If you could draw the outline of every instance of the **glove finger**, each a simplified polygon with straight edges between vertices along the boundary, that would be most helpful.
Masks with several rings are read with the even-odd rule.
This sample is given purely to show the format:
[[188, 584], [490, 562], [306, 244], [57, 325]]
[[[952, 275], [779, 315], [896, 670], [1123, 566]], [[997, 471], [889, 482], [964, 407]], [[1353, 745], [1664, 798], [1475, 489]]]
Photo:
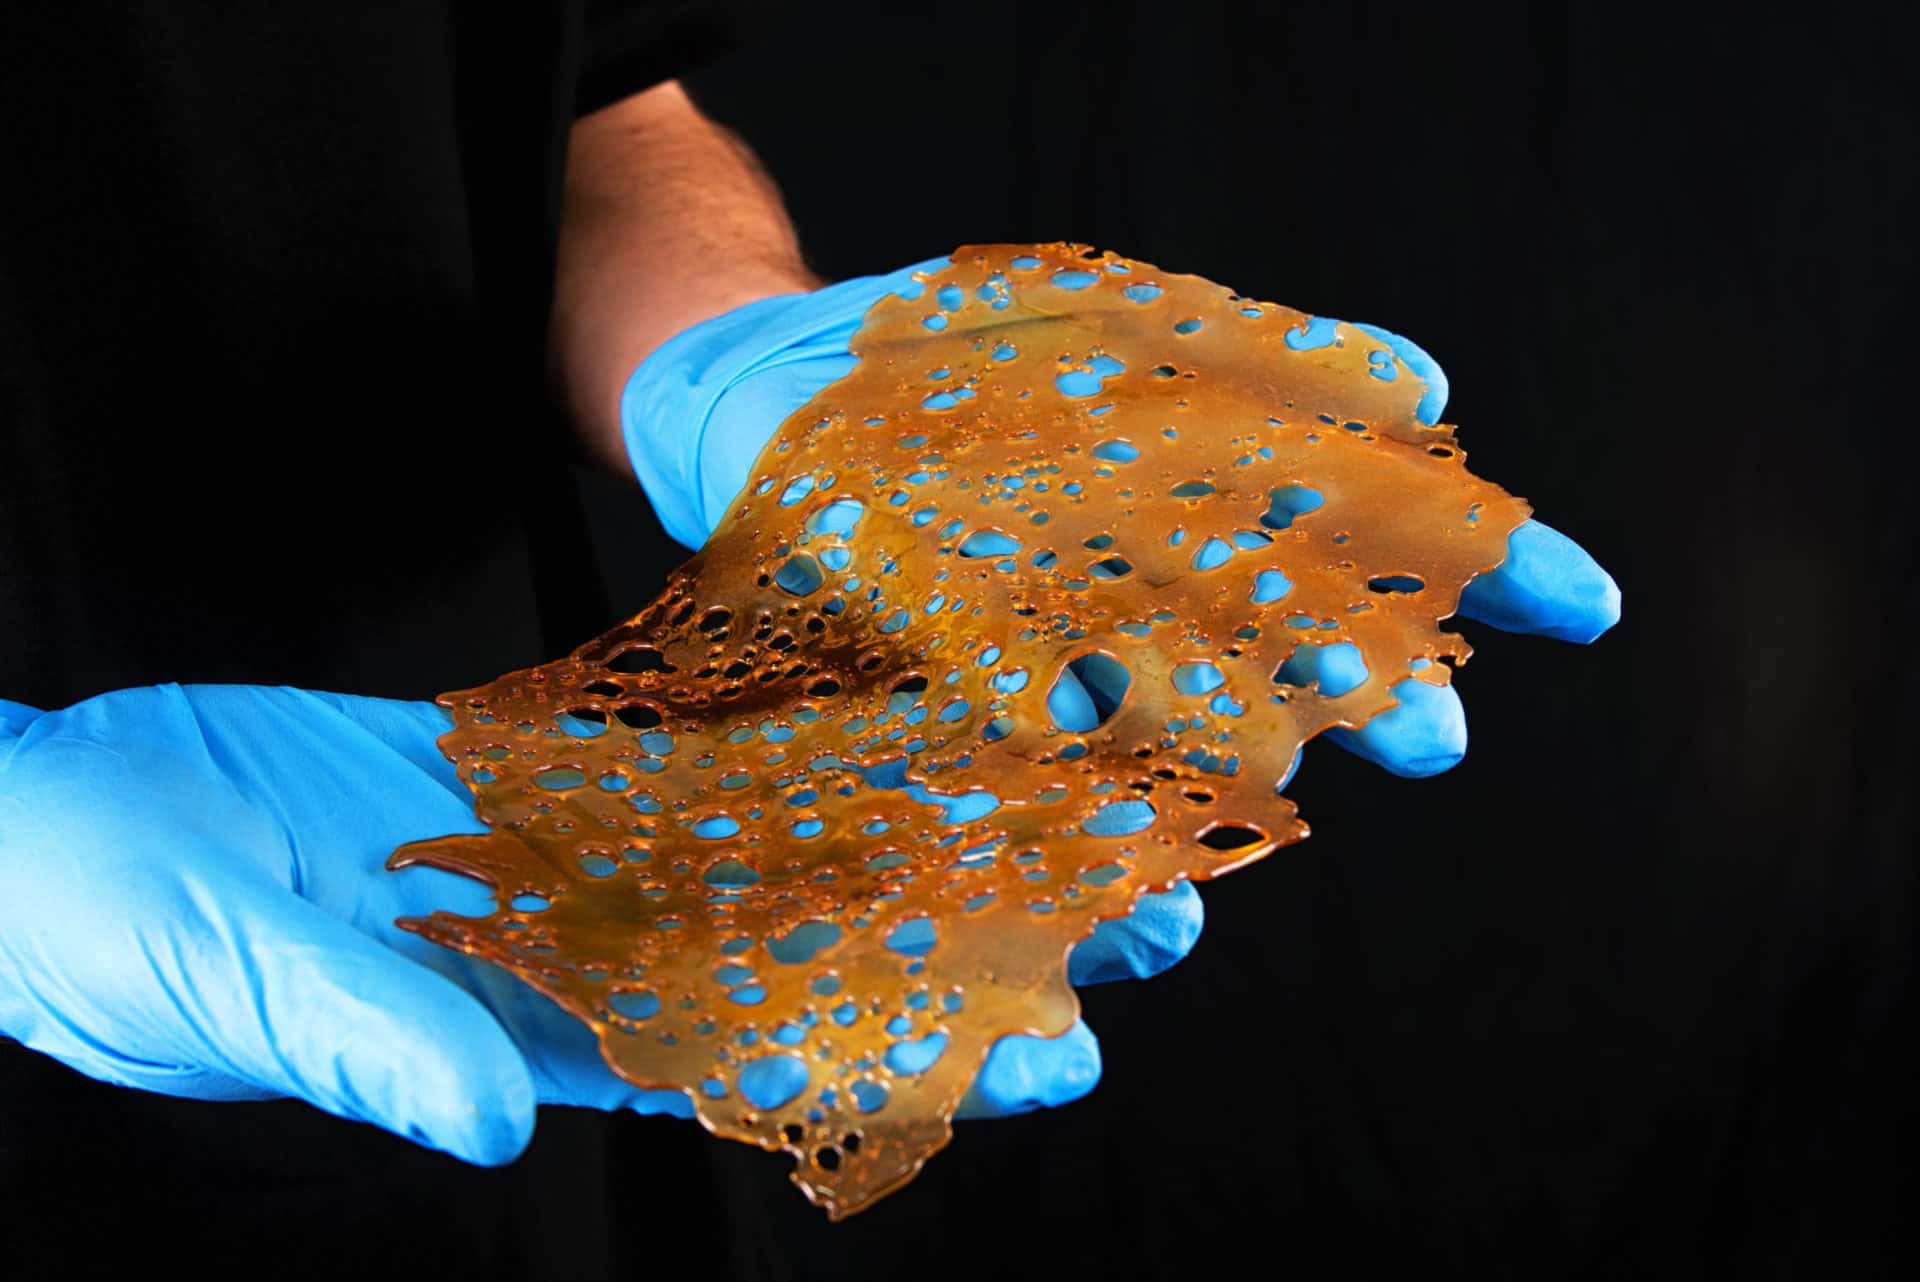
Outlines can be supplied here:
[[[290, 889], [325, 866], [359, 882], [393, 841], [345, 842], [346, 859], [322, 857], [337, 824], [287, 826], [288, 815], [350, 813], [360, 823], [401, 791], [390, 768], [353, 776], [329, 735], [278, 736], [262, 732], [273, 715], [317, 708], [298, 692], [215, 687], [158, 687], [40, 717], [25, 732], [0, 795], [0, 826], [40, 860], [0, 862], [6, 928], [0, 940], [0, 1026], [33, 1046], [98, 1074], [160, 1090], [214, 1096], [289, 1094], [477, 1162], [507, 1161], [523, 1147], [533, 1124], [534, 1091], [526, 1066], [499, 1024], [466, 992]], [[191, 806], [167, 795], [179, 787], [197, 789]], [[440, 795], [455, 817], [470, 809]], [[247, 804], [249, 796], [271, 796], [272, 806]], [[117, 804], [97, 804], [109, 787]]]
[[1467, 732], [1464, 710], [1459, 696], [1451, 686], [1434, 686], [1409, 676], [1390, 687], [1399, 705], [1377, 715], [1359, 729], [1334, 728], [1327, 737], [1339, 746], [1399, 776], [1411, 778], [1429, 777], [1457, 765], [1466, 752]]
[[1093, 694], [1086, 688], [1073, 670], [1069, 668], [1062, 671], [1058, 679], [1047, 695], [1047, 706], [1049, 714], [1057, 726], [1069, 732], [1082, 733], [1094, 730], [1101, 722]]
[[[1464, 757], [1467, 739], [1464, 710], [1452, 686], [1437, 687], [1406, 677], [1389, 688], [1400, 704], [1375, 716], [1360, 730], [1338, 728], [1328, 731], [1329, 741], [1396, 774], [1406, 777], [1426, 777], [1452, 767]], [[1302, 643], [1275, 673], [1284, 685], [1317, 686], [1322, 694], [1337, 696], [1347, 693], [1367, 679], [1368, 670], [1358, 647], [1348, 641], [1326, 644]]]
[[218, 1067], [231, 1077], [303, 1099], [339, 1116], [369, 1121], [405, 1138], [485, 1166], [509, 1162], [526, 1146], [534, 1124], [535, 1089], [526, 1065], [506, 1033], [479, 1003], [452, 983], [282, 890], [245, 881], [223, 887], [217, 903], [195, 895], [203, 915], [174, 914], [180, 927], [142, 950], [186, 1027], [184, 1059]]
[[685, 1120], [693, 1117], [693, 1103], [685, 1091], [675, 1088], [646, 1088], [634, 1085], [615, 1074], [601, 1055], [598, 1036], [588, 1027], [554, 1006], [552, 1021], [542, 1020], [536, 1038], [530, 1038], [525, 1024], [516, 1024], [517, 1042], [526, 1052], [533, 1071], [540, 1104], [591, 1108], [603, 1111], [627, 1110], [643, 1115], [667, 1114]]
[[1579, 544], [1540, 522], [1528, 520], [1509, 535], [1506, 559], [1500, 566], [1473, 579], [1461, 595], [1459, 615], [1503, 629], [1587, 644], [1618, 622], [1621, 611], [1621, 593], [1616, 583]]
[[1128, 917], [1101, 922], [1092, 935], [1075, 946], [1069, 956], [1068, 977], [1073, 986], [1081, 986], [1118, 980], [1147, 978], [1162, 972], [1186, 956], [1196, 944], [1204, 923], [1204, 909], [1200, 895], [1190, 882], [1181, 882], [1168, 891], [1140, 896]]
[[[1509, 536], [1507, 560], [1499, 567], [1470, 582], [1460, 601], [1460, 615], [1507, 630], [1588, 644], [1620, 619], [1620, 591], [1611, 577], [1576, 543], [1541, 523], [1528, 520]], [[1427, 387], [1414, 411], [1420, 421], [1431, 426], [1439, 421], [1448, 396], [1447, 378], [1437, 362], [1415, 343], [1380, 327], [1360, 323], [1354, 327], [1379, 339]]]
[[1317, 686], [1321, 694], [1331, 697], [1338, 697], [1358, 687], [1368, 678], [1368, 670], [1358, 646], [1351, 642], [1320, 643], [1304, 642], [1299, 644], [1274, 674], [1275, 681], [1282, 685], [1300, 687]]
[[1416, 418], [1423, 424], [1431, 426], [1439, 422], [1449, 396], [1449, 381], [1438, 362], [1415, 342], [1375, 325], [1356, 323], [1353, 327], [1380, 340], [1416, 380], [1424, 384], [1424, 390], [1414, 410]]
[[[99, 1019], [98, 1002], [79, 999], [60, 981], [22, 982], [20, 960], [7, 954], [0, 940], [0, 1033], [99, 1081], [176, 1097], [220, 1101], [275, 1099], [285, 1094], [201, 1065], [145, 1058], [126, 1049], [126, 1043], [141, 1041], [137, 1031], [128, 1038], [128, 1022]], [[115, 1024], [104, 1037], [95, 1030], [101, 1024]]]
[[636, 1086], [615, 1074], [604, 1059], [594, 1031], [517, 977], [494, 965], [460, 957], [462, 986], [475, 994], [509, 1033], [525, 1060], [540, 1104], [592, 1108], [604, 1111], [629, 1110], [644, 1115], [667, 1114], [684, 1119], [693, 1117], [692, 1101], [678, 1088], [653, 1089]]
[[1084, 1021], [1078, 1021], [1059, 1037], [1046, 1039], [1017, 1034], [1001, 1038], [991, 1049], [982, 1068], [954, 1115], [961, 1119], [1005, 1117], [1068, 1103], [1089, 1093], [1098, 1082], [1102, 1067], [1098, 1042]]
[[[1141, 897], [1128, 917], [1100, 923], [1093, 936], [1077, 945], [1069, 959], [1069, 979], [1074, 984], [1089, 984], [1129, 978], [1146, 978], [1165, 970], [1186, 955], [1197, 941], [1205, 916], [1200, 897], [1191, 885], [1182, 883], [1170, 891]], [[948, 822], [967, 821], [979, 807], [967, 803], [994, 801], [985, 793], [970, 793], [956, 799], [932, 797], [922, 786], [903, 783], [904, 761], [869, 768], [864, 775], [872, 786], [897, 788], [923, 801], [937, 801], [948, 808]], [[1083, 702], [1091, 715], [1091, 698], [1071, 672], [1062, 674], [1060, 686], [1068, 688], [1067, 700]], [[1151, 811], [1142, 805], [1142, 825], [1151, 818]], [[1074, 713], [1054, 708], [1056, 718]]]

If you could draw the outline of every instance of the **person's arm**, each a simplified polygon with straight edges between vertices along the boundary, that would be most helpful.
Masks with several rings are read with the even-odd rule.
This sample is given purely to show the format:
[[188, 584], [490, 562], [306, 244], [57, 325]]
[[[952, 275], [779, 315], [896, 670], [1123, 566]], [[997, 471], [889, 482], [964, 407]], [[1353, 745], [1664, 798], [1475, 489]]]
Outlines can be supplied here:
[[637, 366], [666, 340], [697, 323], [757, 299], [815, 289], [821, 282], [806, 267], [778, 191], [744, 143], [700, 113], [677, 82], [672, 80], [583, 117], [573, 125], [568, 155], [548, 353], [563, 398], [594, 459], [627, 475], [632, 471], [621, 427], [621, 390]]

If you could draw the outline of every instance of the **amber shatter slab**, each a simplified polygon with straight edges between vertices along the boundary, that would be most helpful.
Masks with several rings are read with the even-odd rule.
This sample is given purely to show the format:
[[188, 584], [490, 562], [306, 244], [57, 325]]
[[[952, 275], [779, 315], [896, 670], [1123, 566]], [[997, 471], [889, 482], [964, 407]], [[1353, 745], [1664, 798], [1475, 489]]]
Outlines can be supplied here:
[[[1334, 725], [1358, 726], [1395, 703], [1388, 687], [1410, 675], [1440, 685], [1468, 647], [1440, 629], [1471, 577], [1498, 564], [1527, 505], [1468, 473], [1451, 428], [1415, 420], [1420, 383], [1371, 335], [1125, 258], [1062, 245], [962, 247], [913, 299], [889, 294], [869, 311], [852, 344], [859, 365], [780, 426], [716, 535], [637, 616], [564, 658], [441, 698], [457, 725], [442, 739], [492, 832], [410, 844], [392, 858], [490, 881], [500, 907], [486, 919], [439, 913], [401, 925], [509, 969], [595, 1029], [611, 1068], [637, 1085], [684, 1089], [709, 1131], [796, 1156], [795, 1183], [837, 1219], [900, 1187], [950, 1138], [950, 1118], [993, 1043], [1006, 1034], [1059, 1035], [1077, 1016], [1064, 965], [1069, 948], [1146, 891], [1223, 875], [1307, 834], [1276, 786], [1303, 741]], [[1336, 698], [1286, 680], [1295, 647], [1339, 642], [1360, 648], [1369, 677]], [[1091, 731], [1057, 726], [1047, 696], [1070, 664], [1098, 688]]]

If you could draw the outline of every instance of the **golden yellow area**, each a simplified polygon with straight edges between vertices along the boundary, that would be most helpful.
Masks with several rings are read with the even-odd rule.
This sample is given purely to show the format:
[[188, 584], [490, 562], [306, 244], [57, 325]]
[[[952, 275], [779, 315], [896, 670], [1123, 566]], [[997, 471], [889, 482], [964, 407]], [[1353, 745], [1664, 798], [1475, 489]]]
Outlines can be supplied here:
[[[1468, 648], [1440, 628], [1469, 579], [1499, 563], [1526, 504], [1466, 472], [1452, 429], [1415, 420], [1422, 384], [1372, 336], [1139, 262], [1062, 244], [966, 246], [911, 299], [889, 294], [870, 309], [851, 345], [859, 365], [779, 426], [725, 522], [644, 611], [564, 658], [441, 698], [457, 724], [439, 743], [472, 788], [491, 833], [413, 843], [392, 858], [487, 879], [500, 897], [494, 916], [407, 919], [408, 929], [508, 968], [594, 1028], [612, 1069], [637, 1085], [682, 1088], [711, 1132], [794, 1154], [796, 1183], [837, 1219], [900, 1187], [951, 1137], [950, 1118], [994, 1042], [1007, 1034], [1060, 1035], [1078, 1014], [1065, 966], [1068, 949], [1150, 890], [1223, 875], [1307, 834], [1276, 786], [1304, 741], [1333, 725], [1358, 726], [1395, 703], [1388, 687], [1410, 675], [1439, 685]], [[1296, 646], [1355, 644], [1369, 675], [1337, 698], [1284, 679]], [[1048, 696], [1069, 666], [1094, 692], [1071, 730], [1057, 725]]]

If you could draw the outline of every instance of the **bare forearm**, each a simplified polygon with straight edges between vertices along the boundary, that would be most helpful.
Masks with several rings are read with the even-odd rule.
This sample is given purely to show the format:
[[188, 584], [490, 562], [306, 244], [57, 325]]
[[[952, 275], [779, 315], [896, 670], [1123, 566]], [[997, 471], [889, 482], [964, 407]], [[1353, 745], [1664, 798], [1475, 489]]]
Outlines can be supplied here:
[[815, 288], [820, 282], [806, 269], [778, 192], [742, 143], [699, 113], [676, 82], [670, 82], [584, 117], [574, 125], [569, 148], [550, 339], [550, 360], [561, 394], [593, 457], [623, 473], [630, 472], [620, 429], [619, 397], [628, 375], [663, 342], [693, 324], [755, 299]]

